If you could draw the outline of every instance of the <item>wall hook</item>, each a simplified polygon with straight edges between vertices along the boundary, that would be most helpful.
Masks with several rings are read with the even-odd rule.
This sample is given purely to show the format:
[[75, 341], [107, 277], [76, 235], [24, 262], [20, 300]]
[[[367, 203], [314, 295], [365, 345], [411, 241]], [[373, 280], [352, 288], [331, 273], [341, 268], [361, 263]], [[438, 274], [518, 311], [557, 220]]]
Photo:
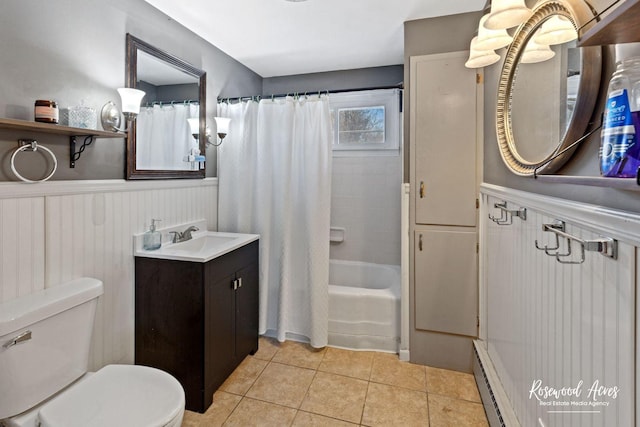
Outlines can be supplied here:
[[501, 212], [500, 217], [495, 217], [494, 215], [488, 214], [489, 219], [499, 225], [511, 225], [514, 217], [519, 217], [521, 220], [526, 221], [526, 208], [514, 209], [507, 209], [507, 202], [503, 201], [502, 203], [495, 203], [494, 208], [500, 209]]
[[[600, 253], [602, 255], [615, 260], [618, 254], [618, 244], [617, 240], [607, 237], [600, 237], [596, 239], [582, 239], [565, 232], [565, 223], [559, 220], [553, 223], [541, 225], [543, 232], [551, 232], [555, 234], [556, 238], [556, 247], [548, 247], [547, 245], [540, 247], [537, 240], [535, 242], [536, 249], [544, 250], [547, 255], [555, 257], [558, 262], [564, 264], [581, 264], [585, 262], [586, 257], [585, 252], [587, 251]], [[576, 241], [580, 246], [580, 260], [565, 260], [560, 258], [567, 258], [572, 255], [572, 250], [571, 243]], [[567, 242], [567, 252], [563, 254], [556, 251], [560, 248], [559, 238], [564, 238]]]

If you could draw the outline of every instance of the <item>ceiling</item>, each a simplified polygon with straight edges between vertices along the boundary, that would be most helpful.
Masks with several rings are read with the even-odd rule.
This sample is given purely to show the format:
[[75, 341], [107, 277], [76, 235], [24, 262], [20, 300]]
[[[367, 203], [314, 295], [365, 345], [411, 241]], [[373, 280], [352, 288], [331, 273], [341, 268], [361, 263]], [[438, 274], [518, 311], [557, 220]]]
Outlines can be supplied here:
[[404, 25], [405, 21], [481, 10], [486, 0], [313, 0], [301, 1], [267, 0], [144, 0], [149, 3], [263, 77], [268, 77], [403, 64]]

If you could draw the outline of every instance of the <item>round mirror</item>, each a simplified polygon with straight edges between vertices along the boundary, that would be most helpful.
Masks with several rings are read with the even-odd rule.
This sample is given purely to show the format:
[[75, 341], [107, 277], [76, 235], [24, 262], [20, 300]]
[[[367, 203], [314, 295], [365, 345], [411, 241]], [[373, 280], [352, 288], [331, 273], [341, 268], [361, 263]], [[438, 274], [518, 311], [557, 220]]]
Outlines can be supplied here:
[[539, 173], [550, 173], [556, 170], [568, 160], [575, 149], [571, 149], [554, 158], [584, 134], [592, 114], [600, 85], [601, 65], [601, 47], [576, 48], [577, 28], [593, 16], [590, 8], [581, 0], [572, 2], [562, 1], [546, 1], [539, 4], [534, 10], [531, 18], [519, 27], [507, 52], [499, 83], [496, 122], [496, 127], [500, 152], [505, 163], [513, 173], [524, 176]]

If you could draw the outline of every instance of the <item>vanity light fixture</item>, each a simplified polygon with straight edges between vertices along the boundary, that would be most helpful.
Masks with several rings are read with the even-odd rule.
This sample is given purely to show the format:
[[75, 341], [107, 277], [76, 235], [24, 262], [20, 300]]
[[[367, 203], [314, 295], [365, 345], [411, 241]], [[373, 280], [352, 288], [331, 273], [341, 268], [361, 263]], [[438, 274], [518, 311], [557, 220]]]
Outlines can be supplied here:
[[491, 0], [491, 12], [486, 20], [484, 24], [485, 27], [493, 30], [506, 29], [521, 25], [524, 22], [532, 15], [532, 10], [526, 7], [524, 0]]
[[482, 50], [477, 48], [478, 35], [471, 40], [470, 54], [469, 59], [465, 63], [465, 67], [470, 68], [480, 68], [491, 65], [495, 63], [500, 60], [500, 56], [490, 49], [488, 50]]
[[121, 98], [122, 108], [122, 112], [125, 118], [125, 129], [120, 128], [121, 119], [120, 115], [120, 111], [116, 105], [111, 101], [107, 102], [102, 108], [101, 113], [101, 122], [104, 130], [118, 132], [118, 131], [125, 132], [127, 131], [126, 121], [127, 122], [135, 120], [140, 111], [140, 104], [142, 99], [145, 95], [145, 92], [137, 89], [129, 88], [119, 88], [117, 90]]
[[509, 35], [505, 29], [494, 30], [488, 28], [484, 25], [489, 15], [485, 14], [480, 20], [478, 28], [478, 34], [475, 46], [476, 49], [485, 51], [488, 50], [494, 50], [502, 48], [512, 43], [513, 37]]
[[145, 92], [141, 90], [130, 88], [118, 88], [117, 90], [121, 97], [122, 103], [122, 110], [126, 120], [135, 120], [140, 111], [140, 106], [142, 99], [145, 95]]
[[520, 59], [520, 63], [529, 63], [527, 64], [542, 62], [550, 59], [555, 56], [555, 52], [551, 49], [549, 45], [537, 43], [535, 39], [529, 39]]
[[[209, 129], [207, 126], [207, 130], [206, 141], [207, 145], [219, 146], [228, 133], [229, 124], [232, 119], [220, 117], [213, 117], [216, 122], [217, 134], [220, 140], [217, 144], [210, 141]], [[199, 118], [189, 118], [187, 120], [189, 124], [192, 135], [198, 141], [200, 132], [199, 127]]]
[[568, 19], [559, 15], [555, 15], [545, 21], [535, 36], [535, 41], [540, 44], [553, 45], [566, 43], [577, 39], [578, 35], [576, 29]]
[[229, 131], [229, 127], [231, 119], [222, 117], [214, 117], [216, 124], [216, 128], [217, 134], [221, 141], [217, 144], [212, 144], [218, 146], [219, 146], [227, 135]]
[[199, 118], [188, 118], [187, 120], [189, 125], [192, 136], [197, 140], [199, 139]]

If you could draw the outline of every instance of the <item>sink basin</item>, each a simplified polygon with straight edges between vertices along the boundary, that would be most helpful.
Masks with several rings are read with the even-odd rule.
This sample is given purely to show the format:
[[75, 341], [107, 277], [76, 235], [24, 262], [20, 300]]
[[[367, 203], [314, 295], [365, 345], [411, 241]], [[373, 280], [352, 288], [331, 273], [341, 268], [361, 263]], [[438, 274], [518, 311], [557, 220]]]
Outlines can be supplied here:
[[161, 248], [156, 250], [146, 250], [139, 248], [136, 249], [135, 256], [163, 259], [196, 262], [206, 262], [225, 254], [258, 239], [259, 235], [251, 234], [216, 232], [207, 231], [193, 233], [193, 238], [187, 241], [178, 243], [164, 243]]
[[228, 243], [238, 238], [235, 236], [223, 236], [207, 234], [187, 241], [174, 244], [167, 248], [167, 250], [178, 252], [199, 253], [213, 250], [217, 247]]

